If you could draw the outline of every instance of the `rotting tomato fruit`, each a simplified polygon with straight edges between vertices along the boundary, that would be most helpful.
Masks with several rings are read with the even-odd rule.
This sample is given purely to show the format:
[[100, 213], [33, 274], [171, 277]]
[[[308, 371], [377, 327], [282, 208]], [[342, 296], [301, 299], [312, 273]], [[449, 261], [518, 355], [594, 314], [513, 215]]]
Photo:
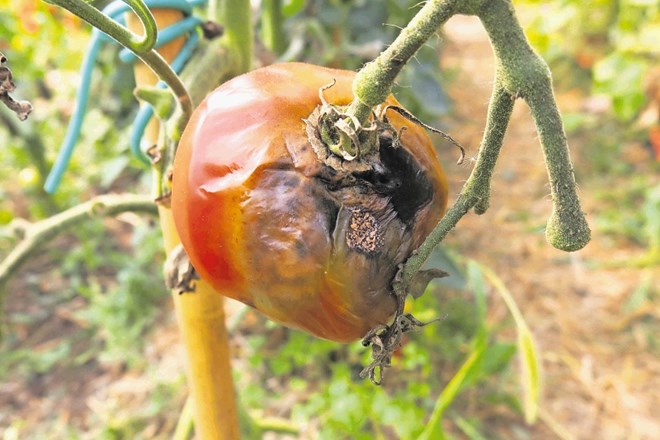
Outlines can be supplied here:
[[[333, 341], [348, 342], [362, 337], [373, 327], [386, 324], [398, 306], [390, 286], [399, 266], [420, 245], [445, 211], [447, 196], [447, 183], [430, 139], [423, 129], [394, 114], [389, 117], [394, 133], [380, 135], [376, 158], [356, 168], [335, 156], [335, 167], [325, 164], [308, 135], [315, 127], [306, 120], [321, 103], [319, 90], [336, 80], [335, 84], [322, 92], [328, 103], [340, 106], [351, 103], [354, 73], [298, 63], [271, 65], [232, 79], [208, 95], [195, 112], [182, 137], [174, 164], [172, 188], [172, 211], [182, 244], [197, 272], [220, 293], [254, 307], [273, 320]], [[386, 104], [399, 104], [391, 95]]]

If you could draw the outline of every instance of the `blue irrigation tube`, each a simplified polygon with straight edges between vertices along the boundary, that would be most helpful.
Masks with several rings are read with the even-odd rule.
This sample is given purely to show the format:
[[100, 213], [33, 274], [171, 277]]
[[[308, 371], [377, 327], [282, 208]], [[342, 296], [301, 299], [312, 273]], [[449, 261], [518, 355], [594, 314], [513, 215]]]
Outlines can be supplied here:
[[[81, 68], [81, 81], [70, 123], [56, 159], [44, 185], [45, 191], [49, 193], [55, 192], [70, 161], [80, 134], [89, 99], [91, 80], [94, 64], [103, 43], [114, 39], [94, 28], [88, 50], [83, 60]], [[190, 33], [189, 37], [172, 64], [174, 72], [180, 73], [185, 63], [190, 57], [199, 38], [194, 29], [204, 21], [192, 15], [193, 7], [205, 4], [208, 0], [146, 0], [146, 5], [151, 9], [164, 8], [180, 10], [184, 15], [184, 19], [160, 31], [156, 48], [182, 35]], [[153, 115], [153, 111], [150, 106], [145, 106], [138, 114], [131, 138], [131, 150], [143, 163], [150, 164], [149, 159], [140, 148], [141, 137], [148, 122]], [[127, 4], [119, 1], [115, 1], [102, 10], [109, 17], [123, 24], [123, 14], [131, 10]], [[134, 62], [138, 58], [130, 51], [126, 50], [121, 52], [120, 59], [128, 63]], [[159, 87], [166, 86], [159, 83]]]

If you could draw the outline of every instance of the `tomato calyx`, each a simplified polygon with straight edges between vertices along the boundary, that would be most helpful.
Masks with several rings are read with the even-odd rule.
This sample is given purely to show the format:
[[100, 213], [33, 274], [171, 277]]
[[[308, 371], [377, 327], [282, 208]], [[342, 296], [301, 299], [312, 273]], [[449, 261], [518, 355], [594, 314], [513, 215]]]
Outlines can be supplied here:
[[[366, 126], [355, 117], [347, 112], [348, 106], [341, 106], [330, 104], [324, 96], [324, 92], [334, 86], [337, 81], [333, 80], [332, 82], [321, 87], [318, 92], [321, 103], [314, 111], [306, 121], [308, 125], [308, 133], [319, 158], [327, 165], [337, 169], [340, 162], [343, 168], [354, 162], [370, 162], [370, 158], [378, 154], [381, 136], [385, 133], [394, 133], [396, 140], [394, 147], [398, 146], [398, 132], [387, 120], [385, 114], [387, 107], [379, 106], [372, 113], [372, 117]], [[315, 127], [315, 132], [310, 133], [309, 126]], [[357, 165], [352, 168], [361, 167]]]
[[[401, 147], [401, 135], [406, 130], [405, 126], [398, 130], [390, 124], [379, 106], [369, 127], [360, 127], [356, 130], [347, 122], [340, 106], [331, 105], [324, 102], [314, 110], [308, 118], [304, 120], [308, 138], [320, 162], [341, 175], [348, 173], [366, 173], [381, 170], [381, 166], [383, 150], [387, 148], [397, 149]], [[348, 137], [350, 144], [343, 143]], [[360, 124], [357, 120], [353, 124]]]
[[347, 161], [352, 161], [360, 157], [365, 149], [367, 153], [373, 150], [378, 136], [377, 132], [379, 125], [373, 122], [367, 127], [363, 127], [360, 121], [354, 116], [348, 114], [344, 111], [348, 106], [341, 107], [329, 104], [324, 96], [324, 91], [332, 87], [337, 83], [333, 78], [333, 81], [319, 89], [319, 97], [322, 103], [318, 110], [318, 114], [321, 140], [331, 152]]
[[[319, 179], [338, 202], [338, 206], [346, 206], [351, 212], [350, 230], [356, 233], [347, 235], [348, 247], [360, 249], [357, 231], [367, 231], [378, 236], [378, 223], [364, 206], [377, 206], [390, 203], [396, 216], [406, 228], [412, 228], [418, 212], [433, 199], [433, 187], [427, 176], [422, 172], [418, 162], [400, 142], [401, 133], [405, 127], [397, 131], [395, 127], [385, 123], [380, 124], [376, 149], [357, 160], [351, 161], [343, 160], [329, 151], [320, 138], [319, 127], [315, 122], [319, 112], [315, 111], [306, 121], [308, 138], [322, 165], [314, 173], [314, 177]], [[376, 242], [380, 239], [375, 237]]]
[[406, 127], [402, 127], [399, 131], [388, 122], [387, 111], [392, 110], [417, 125], [442, 137], [460, 150], [460, 154], [457, 164], [462, 164], [465, 157], [465, 148], [457, 141], [445, 132], [427, 124], [405, 109], [396, 105], [379, 105], [373, 111], [369, 126], [365, 126], [354, 116], [347, 113], [348, 106], [339, 106], [330, 104], [324, 97], [324, 91], [335, 85], [336, 81], [332, 82], [319, 88], [319, 96], [321, 103], [305, 121], [307, 125], [307, 133], [321, 161], [335, 169], [344, 168], [354, 161], [358, 162], [357, 168], [365, 165], [358, 163], [378, 153], [381, 137], [386, 133], [394, 134], [394, 147], [398, 146], [398, 141]]

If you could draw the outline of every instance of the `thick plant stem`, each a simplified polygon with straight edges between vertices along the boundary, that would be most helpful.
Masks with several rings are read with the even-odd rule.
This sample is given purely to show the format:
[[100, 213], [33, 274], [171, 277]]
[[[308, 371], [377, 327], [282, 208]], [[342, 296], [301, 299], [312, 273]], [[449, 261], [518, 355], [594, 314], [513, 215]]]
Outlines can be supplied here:
[[[231, 371], [228, 334], [226, 329], [223, 297], [214, 291], [205, 282], [201, 281], [196, 284], [196, 292], [180, 296], [175, 290], [172, 295], [183, 345], [186, 352], [187, 377], [192, 399], [192, 409], [197, 439], [234, 440], [240, 439], [237, 406]], [[158, 212], [163, 233], [165, 250], [168, 255], [180, 242], [173, 220], [171, 210], [161, 206]], [[138, 87], [153, 86], [158, 80], [136, 66], [136, 82]], [[167, 59], [173, 59], [176, 54], [176, 40], [159, 49]], [[154, 145], [165, 137], [159, 135], [158, 126], [151, 131], [145, 134]], [[166, 10], [157, 10], [154, 14], [160, 26], [166, 25], [159, 20], [171, 20]], [[167, 156], [167, 162], [174, 158]]]
[[281, 55], [285, 49], [285, 38], [283, 26], [284, 20], [282, 12], [282, 4], [281, 0], [263, 0], [262, 5], [261, 25], [262, 29], [262, 39], [266, 47], [272, 51], [277, 56]]
[[233, 69], [237, 74], [249, 71], [252, 65], [253, 47], [254, 33], [251, 21], [251, 15], [250, 2], [246, 0], [217, 0], [217, 21], [224, 25], [224, 34], [223, 38], [229, 51], [232, 53]]
[[567, 251], [579, 250], [587, 244], [590, 239], [590, 230], [580, 206], [565, 133], [552, 88], [551, 73], [546, 63], [529, 45], [516, 16], [511, 2], [506, 0], [493, 0], [480, 10], [479, 16], [488, 34], [495, 52], [498, 68], [501, 73], [501, 85], [513, 96], [520, 97], [526, 101], [530, 108], [536, 125], [548, 172], [553, 203], [553, 211], [547, 225], [546, 234], [548, 241], [556, 248]]
[[[194, 292], [183, 294], [173, 293], [173, 299], [182, 340], [186, 353], [188, 382], [192, 398], [196, 437], [202, 440], [236, 440], [240, 439], [238, 413], [230, 363], [229, 338], [225, 323], [224, 298], [203, 281], [198, 281]], [[174, 226], [170, 209], [160, 207], [159, 210], [165, 243], [165, 249], [169, 254], [180, 242]]]

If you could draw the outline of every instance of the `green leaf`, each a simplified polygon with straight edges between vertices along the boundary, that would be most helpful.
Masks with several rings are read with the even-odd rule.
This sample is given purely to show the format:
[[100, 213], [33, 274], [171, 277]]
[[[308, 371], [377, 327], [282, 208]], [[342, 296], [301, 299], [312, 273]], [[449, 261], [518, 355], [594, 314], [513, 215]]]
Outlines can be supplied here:
[[475, 423], [457, 415], [453, 420], [457, 427], [466, 435], [468, 439], [473, 440], [488, 440], [483, 434], [481, 434], [475, 425]]
[[473, 291], [477, 307], [479, 318], [479, 322], [483, 324], [485, 321], [487, 305], [486, 300], [487, 295], [482, 272], [479, 264], [474, 261], [469, 261], [467, 268], [467, 276], [469, 284]]
[[445, 439], [445, 434], [442, 425], [442, 419], [445, 411], [456, 398], [471, 375], [475, 374], [475, 370], [479, 368], [483, 355], [486, 349], [487, 339], [485, 332], [480, 332], [475, 340], [473, 349], [463, 365], [443, 390], [437, 400], [431, 417], [423, 432], [418, 438], [418, 440], [440, 440]]
[[517, 333], [517, 344], [520, 355], [521, 367], [521, 373], [520, 378], [523, 388], [523, 410], [526, 422], [530, 424], [534, 423], [538, 415], [539, 404], [541, 392], [540, 364], [538, 354], [533, 337], [515, 301], [501, 279], [491, 270], [482, 266], [483, 273], [503, 299], [515, 321]]
[[282, 7], [282, 11], [285, 17], [290, 17], [298, 13], [302, 10], [305, 5], [305, 0], [284, 0]]
[[490, 376], [500, 372], [507, 367], [510, 363], [517, 350], [516, 344], [504, 343], [498, 343], [488, 347], [484, 356], [484, 359], [482, 367], [482, 374], [485, 376]]

